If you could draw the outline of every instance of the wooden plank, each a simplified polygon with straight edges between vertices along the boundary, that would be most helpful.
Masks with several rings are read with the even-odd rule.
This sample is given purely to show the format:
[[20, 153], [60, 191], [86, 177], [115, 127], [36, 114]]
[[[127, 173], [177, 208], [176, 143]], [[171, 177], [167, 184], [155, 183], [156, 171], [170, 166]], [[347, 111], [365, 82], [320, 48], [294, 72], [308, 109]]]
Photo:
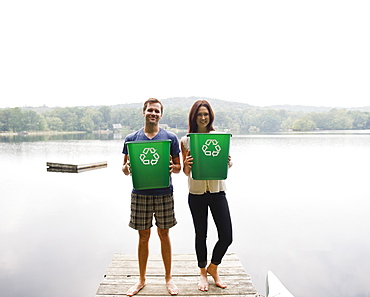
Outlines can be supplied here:
[[[108, 274], [119, 276], [120, 275], [138, 275], [138, 268], [136, 256], [120, 254], [115, 254], [107, 270]], [[195, 255], [174, 254], [172, 258], [172, 275], [198, 275], [199, 271], [197, 264]], [[229, 253], [223, 261], [221, 266], [220, 275], [237, 275], [246, 273], [244, 268], [236, 255], [237, 254]], [[164, 273], [163, 263], [160, 255], [155, 255], [149, 257], [147, 268], [147, 275], [158, 275]]]
[[[192, 259], [177, 259], [174, 257], [173, 256], [172, 261], [179, 264], [180, 263], [192, 263], [197, 262], [197, 260], [196, 258]], [[223, 259], [223, 262], [221, 263], [225, 263], [228, 265], [234, 266], [237, 265], [241, 265], [239, 260], [231, 260]], [[117, 259], [112, 259], [112, 262], [121, 263], [123, 262], [134, 263], [138, 260], [137, 259], [133, 260], [129, 260], [121, 259], [115, 258]], [[162, 262], [162, 259], [152, 259], [150, 257], [148, 261], [155, 263], [159, 263]], [[207, 260], [210, 261], [210, 259]]]
[[[137, 265], [129, 267], [125, 268], [119, 267], [108, 268], [106, 273], [109, 275], [120, 276], [138, 276], [139, 274]], [[195, 265], [184, 264], [180, 266], [172, 266], [172, 274], [180, 276], [181, 275], [186, 275], [190, 276], [199, 274], [199, 270]], [[220, 276], [227, 275], [239, 275], [245, 273], [244, 267], [227, 267], [221, 266], [220, 273], [219, 271]], [[161, 267], [157, 267], [147, 266], [147, 274], [153, 275], [163, 275], [164, 273], [163, 263]]]
[[[198, 277], [186, 278], [173, 277], [173, 280], [179, 288], [180, 296], [184, 294], [194, 296], [199, 296], [201, 292], [204, 295], [216, 295], [220, 296], [227, 295], [242, 295], [247, 294], [252, 295], [257, 293], [254, 288], [250, 280], [240, 280], [240, 278], [233, 278], [223, 277], [223, 281], [228, 284], [228, 288], [224, 289], [217, 287], [211, 279], [209, 281], [209, 291], [203, 293], [198, 290], [197, 286], [199, 278]], [[120, 283], [101, 283], [96, 295], [117, 294], [125, 294], [130, 287], [136, 283], [137, 279], [136, 278]], [[158, 295], [162, 296], [168, 295], [163, 276], [161, 277], [147, 277], [147, 284], [144, 289], [140, 293], [140, 295]]]
[[87, 164], [85, 164], [77, 165], [77, 169], [81, 170], [84, 169], [99, 167], [106, 167], [107, 165], [107, 161], [102, 161], [104, 162], [98, 162]]
[[[175, 261], [196, 261], [196, 258], [197, 259], [195, 254], [173, 254], [172, 256], [172, 260]], [[137, 255], [128, 254], [116, 253], [115, 253], [112, 259], [114, 261], [115, 260], [128, 261], [137, 261]], [[227, 255], [224, 259], [223, 261], [229, 261], [233, 260], [236, 261], [240, 261], [236, 254], [237, 253], [227, 253]], [[162, 256], [158, 254], [154, 254], [153, 256], [152, 253], [149, 257], [149, 261], [153, 261], [157, 260], [158, 261], [162, 261]], [[208, 255], [208, 260], [210, 260], [212, 256]]]
[[78, 165], [71, 164], [55, 163], [51, 162], [47, 162], [46, 164], [49, 168], [53, 168], [70, 169], [77, 169], [77, 167]]
[[[128, 276], [112, 276], [107, 275], [101, 283], [102, 284], [119, 284], [132, 283], [133, 279], [136, 280], [138, 279], [136, 277]], [[238, 283], [251, 282], [251, 279], [249, 275], [245, 274], [246, 275], [242, 275], [224, 276], [228, 279], [232, 281], [232, 283]], [[199, 279], [199, 275], [189, 276], [184, 275], [180, 276], [172, 276], [174, 277], [178, 280], [185, 283], [190, 283], [197, 282]], [[156, 283], [152, 280], [159, 278], [157, 277], [163, 278], [163, 275], [159, 276], [148, 276], [148, 283]]]
[[[250, 292], [234, 294], [229, 294], [226, 290], [228, 289], [224, 289], [225, 292], [210, 292], [212, 291], [202, 292], [198, 290], [196, 291], [198, 292], [191, 292], [187, 293], [186, 291], [182, 290], [182, 292], [179, 288], [179, 294], [176, 296], [194, 296], [201, 297], [199, 296], [216, 297], [224, 296], [231, 297], [263, 297], [263, 295], [254, 292]], [[134, 296], [159, 297], [157, 296], [166, 297], [172, 296], [164, 289], [162, 292], [148, 292], [142, 291], [148, 289], [148, 287], [147, 287]], [[99, 294], [96, 294], [95, 297], [111, 297], [126, 296], [126, 292], [116, 292], [118, 293], [108, 294], [103, 293], [103, 295]]]
[[96, 169], [103, 168], [107, 167], [107, 161], [103, 161], [101, 162], [97, 162], [93, 163], [76, 165], [77, 164], [69, 164], [59, 163], [47, 162], [46, 165], [48, 166], [47, 171], [50, 172], [66, 172], [75, 173]]
[[[199, 279], [199, 271], [195, 254], [174, 254], [172, 262], [172, 273], [173, 279], [179, 289], [179, 296], [224, 296], [235, 297], [246, 296], [250, 297], [255, 296], [259, 296], [252, 283], [251, 278], [245, 271], [245, 270], [235, 253], [229, 253], [225, 255], [218, 271], [224, 282], [228, 284], [227, 289], [222, 289], [214, 285], [212, 277], [209, 277], [209, 281], [210, 287], [208, 292], [203, 292], [198, 290], [197, 286]], [[110, 297], [125, 296], [128, 289], [137, 282], [138, 276], [138, 269], [137, 256], [117, 253], [113, 258], [96, 293], [96, 297]], [[150, 255], [147, 268], [147, 284], [136, 296], [169, 296], [165, 284], [163, 263], [160, 255]]]
[[[180, 282], [175, 278], [173, 278], [174, 282], [175, 282], [179, 289], [179, 296], [201, 296], [199, 295], [206, 296], [210, 295], [221, 296], [226, 296], [233, 295], [237, 296], [244, 295], [254, 296], [257, 292], [252, 290], [253, 287], [248, 288], [245, 284], [231, 285], [228, 281], [228, 287], [224, 289], [218, 287], [214, 285], [210, 282], [209, 290], [206, 292], [200, 292], [197, 287], [198, 280], [196, 280], [192, 283], [185, 284]], [[136, 295], [138, 296], [167, 296], [169, 295], [163, 278], [156, 280], [156, 283], [148, 284]], [[102, 284], [97, 292], [96, 296], [103, 296], [108, 294], [115, 295], [126, 295], [127, 290], [131, 286], [135, 284], [135, 281], [131, 284], [115, 285], [106, 285]], [[250, 289], [248, 293], [246, 289]]]

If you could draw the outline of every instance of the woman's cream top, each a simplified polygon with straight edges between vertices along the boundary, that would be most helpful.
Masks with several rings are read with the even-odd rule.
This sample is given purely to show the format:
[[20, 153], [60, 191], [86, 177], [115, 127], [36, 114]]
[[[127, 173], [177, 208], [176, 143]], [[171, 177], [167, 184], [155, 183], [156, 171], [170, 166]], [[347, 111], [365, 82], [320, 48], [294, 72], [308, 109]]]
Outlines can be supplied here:
[[[189, 193], [197, 195], [201, 195], [208, 191], [208, 192], [215, 193], [226, 190], [226, 185], [224, 180], [195, 180], [190, 176], [188, 177], [188, 181]], [[189, 140], [189, 136], [188, 138], [186, 135], [181, 138], [181, 142], [186, 150], [190, 151]]]

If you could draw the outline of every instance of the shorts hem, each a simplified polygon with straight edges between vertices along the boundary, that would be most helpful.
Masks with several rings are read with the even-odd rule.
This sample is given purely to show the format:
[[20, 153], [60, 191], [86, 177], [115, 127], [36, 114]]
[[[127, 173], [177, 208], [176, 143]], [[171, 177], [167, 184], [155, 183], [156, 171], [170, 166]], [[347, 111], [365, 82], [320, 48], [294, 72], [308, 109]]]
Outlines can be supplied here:
[[157, 224], [155, 225], [159, 228], [162, 229], [166, 230], [164, 229], [169, 229], [177, 225], [177, 221], [172, 224], [168, 226], [164, 226], [168, 228], [163, 228]]
[[147, 225], [148, 227], [145, 226], [145, 227], [138, 226], [131, 222], [127, 225], [133, 229], [140, 231], [149, 229], [154, 225], [150, 224], [152, 225]]

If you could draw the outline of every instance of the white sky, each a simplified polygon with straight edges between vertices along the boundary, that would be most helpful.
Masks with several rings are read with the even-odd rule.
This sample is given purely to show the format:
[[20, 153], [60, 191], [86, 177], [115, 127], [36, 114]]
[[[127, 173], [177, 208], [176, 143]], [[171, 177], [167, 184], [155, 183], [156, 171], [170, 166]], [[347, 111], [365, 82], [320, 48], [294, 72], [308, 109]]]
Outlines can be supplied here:
[[349, 107], [370, 105], [370, 0], [318, 0], [302, 1], [298, 0], [210, 1], [185, 1], [65, 0], [61, 1], [45, 0], [0, 1], [0, 107], [31, 106], [41, 106], [112, 105], [121, 103], [142, 102], [151, 97], [160, 98], [196, 96], [242, 102], [259, 106], [278, 104], [291, 104], [337, 107]]

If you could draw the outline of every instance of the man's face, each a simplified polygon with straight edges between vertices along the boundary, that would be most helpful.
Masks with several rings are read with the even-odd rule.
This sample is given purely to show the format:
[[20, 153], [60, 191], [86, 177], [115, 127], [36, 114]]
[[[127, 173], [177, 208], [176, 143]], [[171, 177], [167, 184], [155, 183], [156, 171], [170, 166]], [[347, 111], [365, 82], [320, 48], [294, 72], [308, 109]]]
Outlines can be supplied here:
[[161, 109], [161, 105], [158, 103], [149, 103], [146, 108], [146, 109], [143, 113], [145, 120], [147, 124], [158, 124], [159, 121], [162, 117]]

